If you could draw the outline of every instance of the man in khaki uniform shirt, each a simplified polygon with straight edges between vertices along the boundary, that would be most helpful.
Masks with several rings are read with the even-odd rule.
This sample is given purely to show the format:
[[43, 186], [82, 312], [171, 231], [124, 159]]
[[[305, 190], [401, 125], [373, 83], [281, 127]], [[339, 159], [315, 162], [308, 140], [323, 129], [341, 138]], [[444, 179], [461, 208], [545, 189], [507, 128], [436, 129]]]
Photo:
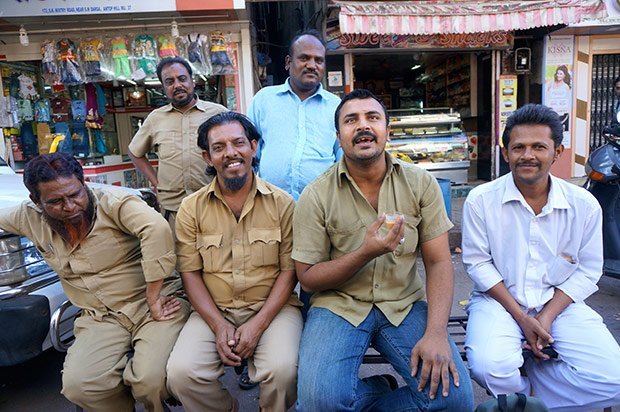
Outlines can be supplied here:
[[[437, 410], [464, 411], [474, 410], [471, 382], [455, 345], [448, 337], [447, 326], [453, 291], [453, 274], [447, 232], [452, 226], [446, 215], [439, 185], [427, 171], [393, 158], [383, 150], [389, 136], [388, 115], [382, 102], [366, 90], [355, 90], [343, 99], [335, 113], [337, 135], [344, 154], [342, 159], [306, 187], [299, 200], [294, 215], [294, 242], [293, 257], [303, 290], [314, 292], [302, 337], [299, 362], [298, 407], [299, 411], [386, 410], [413, 411]], [[360, 380], [358, 376], [361, 359], [371, 343], [405, 380], [406, 385], [398, 389], [393, 377], [375, 376]], [[426, 270], [428, 304], [424, 300], [423, 283], [415, 267], [419, 250]], [[387, 213], [400, 215], [392, 225], [385, 225]]]
[[226, 112], [213, 117], [200, 127], [198, 142], [215, 178], [210, 185], [183, 200], [177, 216], [176, 227], [178, 266], [186, 292], [194, 309], [182, 331], [172, 352], [167, 366], [169, 390], [181, 401], [187, 411], [235, 411], [239, 405], [223, 387], [218, 378], [224, 374], [224, 365], [239, 366], [244, 358], [248, 360], [250, 379], [260, 384], [260, 407], [262, 411], [287, 411], [296, 400], [297, 355], [302, 326], [300, 303], [292, 293], [297, 281], [291, 256], [293, 200], [289, 194], [257, 177], [253, 171], [259, 133], [246, 116], [233, 112]]
[[[200, 100], [195, 93], [191, 67], [183, 58], [169, 58], [161, 61], [157, 68], [157, 74], [170, 103], [151, 112], [130, 143], [128, 154], [137, 169], [142, 172], [156, 189], [165, 216], [174, 230], [174, 218], [183, 198], [207, 185], [211, 181], [204, 173], [207, 166], [197, 145], [197, 129], [204, 121], [217, 114], [227, 110], [224, 106]], [[157, 174], [146, 156], [157, 145], [159, 164]]]
[[163, 217], [138, 197], [118, 188], [89, 188], [85, 185], [81, 166], [73, 157], [60, 153], [38, 156], [26, 165], [24, 181], [32, 199], [16, 207], [0, 211], [0, 228], [29, 238], [60, 278], [64, 291], [73, 304], [82, 309], [82, 315], [74, 322], [75, 341], [69, 349], [64, 364], [62, 393], [72, 402], [91, 412], [102, 411], [132, 411], [136, 400], [142, 403], [148, 411], [163, 411], [161, 402], [169, 397], [165, 384], [165, 363], [189, 312], [189, 302], [173, 296], [181, 287], [178, 277], [173, 275], [176, 261], [172, 234]]

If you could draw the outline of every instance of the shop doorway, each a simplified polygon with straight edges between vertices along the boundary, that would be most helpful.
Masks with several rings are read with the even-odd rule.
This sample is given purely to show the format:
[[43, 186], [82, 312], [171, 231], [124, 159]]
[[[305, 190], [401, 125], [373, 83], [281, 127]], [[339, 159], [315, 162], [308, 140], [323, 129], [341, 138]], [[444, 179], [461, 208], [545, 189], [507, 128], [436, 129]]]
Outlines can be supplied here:
[[[457, 114], [461, 122], [458, 126], [451, 122], [451, 129], [442, 128], [440, 124], [426, 124], [421, 128], [405, 127], [405, 134], [411, 128], [419, 140], [416, 149], [430, 151], [434, 150], [449, 151], [446, 155], [441, 154], [425, 156], [416, 153], [416, 162], [455, 160], [469, 162], [466, 180], [491, 179], [492, 159], [491, 153], [492, 139], [492, 77], [491, 51], [480, 51], [422, 52], [409, 49], [405, 51], [374, 52], [355, 53], [353, 57], [354, 88], [367, 88], [382, 99], [386, 106], [400, 121], [402, 116], [408, 114]], [[466, 138], [465, 156], [461, 158], [458, 154], [461, 149], [461, 140], [448, 141], [444, 139], [453, 136], [459, 127]], [[433, 166], [425, 165], [430, 170]], [[441, 148], [437, 149], [439, 140]]]

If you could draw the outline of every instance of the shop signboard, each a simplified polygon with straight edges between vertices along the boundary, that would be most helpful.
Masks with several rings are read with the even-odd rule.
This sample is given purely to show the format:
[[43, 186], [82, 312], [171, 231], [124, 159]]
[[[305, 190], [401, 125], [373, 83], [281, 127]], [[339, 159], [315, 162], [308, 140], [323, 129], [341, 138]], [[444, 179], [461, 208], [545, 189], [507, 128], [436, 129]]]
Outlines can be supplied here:
[[563, 144], [565, 148], [570, 148], [571, 144], [570, 131], [571, 124], [570, 117], [573, 101], [573, 82], [574, 74], [573, 70], [574, 48], [574, 36], [570, 35], [568, 36], [549, 36], [545, 37], [545, 63], [543, 95], [543, 104], [553, 109], [559, 114], [563, 124], [564, 130]]
[[34, 1], [12, 0], [3, 0], [0, 14], [3, 18], [8, 17], [48, 16], [57, 15], [90, 14], [132, 13], [181, 11], [190, 10], [216, 10], [239, 9], [245, 8], [245, 0], [211, 0], [207, 1], [195, 0], [70, 0], [38, 0]]
[[498, 101], [496, 106], [499, 112], [497, 117], [499, 124], [497, 128], [498, 132], [499, 147], [503, 147], [502, 137], [508, 117], [517, 109], [517, 75], [501, 75], [499, 81], [499, 86]]
[[513, 32], [500, 31], [496, 32], [419, 35], [410, 35], [368, 34], [363, 33], [353, 34], [341, 33], [338, 20], [334, 19], [327, 22], [326, 37], [328, 51], [341, 51], [353, 49], [448, 49], [456, 48], [463, 49], [506, 49], [512, 47], [514, 40]]

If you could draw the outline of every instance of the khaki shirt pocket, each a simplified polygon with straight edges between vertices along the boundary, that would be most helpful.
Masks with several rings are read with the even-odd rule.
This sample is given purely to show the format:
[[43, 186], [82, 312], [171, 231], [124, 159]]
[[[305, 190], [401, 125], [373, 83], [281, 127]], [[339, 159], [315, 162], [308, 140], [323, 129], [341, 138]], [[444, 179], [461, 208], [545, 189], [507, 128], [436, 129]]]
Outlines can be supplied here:
[[280, 228], [255, 228], [248, 230], [248, 240], [250, 244], [251, 252], [251, 262], [252, 266], [257, 267], [277, 265], [279, 262], [279, 252], [281, 240], [281, 232]]
[[394, 253], [398, 256], [405, 256], [413, 254], [416, 250], [418, 246], [419, 237], [418, 226], [421, 220], [421, 216], [409, 215], [405, 215], [405, 223], [404, 221], [405, 228], [404, 237], [405, 239], [403, 243], [398, 245]]
[[203, 270], [206, 272], [218, 272], [222, 270], [223, 266], [222, 240], [223, 236], [222, 234], [198, 234], [196, 241], [196, 248], [199, 252], [202, 258], [203, 264]]
[[175, 130], [163, 130], [158, 133], [162, 133], [162, 137], [158, 143], [158, 157], [162, 160], [173, 160], [177, 154], [178, 151], [177, 147], [178, 143], [182, 137], [181, 133]]

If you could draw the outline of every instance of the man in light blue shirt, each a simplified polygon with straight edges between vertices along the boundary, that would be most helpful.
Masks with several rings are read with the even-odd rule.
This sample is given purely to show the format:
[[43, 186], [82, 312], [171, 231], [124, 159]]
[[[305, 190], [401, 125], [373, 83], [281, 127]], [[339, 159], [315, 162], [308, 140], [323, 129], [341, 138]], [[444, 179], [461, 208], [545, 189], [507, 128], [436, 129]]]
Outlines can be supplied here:
[[334, 126], [334, 113], [341, 99], [323, 88], [321, 84], [325, 69], [325, 47], [319, 32], [315, 30], [309, 30], [296, 35], [292, 40], [285, 63], [290, 76], [283, 85], [265, 87], [255, 95], [249, 109], [248, 115], [261, 134], [257, 156], [260, 160], [259, 175], [270, 183], [274, 184], [290, 193], [296, 201], [307, 184], [313, 180], [341, 157]]

